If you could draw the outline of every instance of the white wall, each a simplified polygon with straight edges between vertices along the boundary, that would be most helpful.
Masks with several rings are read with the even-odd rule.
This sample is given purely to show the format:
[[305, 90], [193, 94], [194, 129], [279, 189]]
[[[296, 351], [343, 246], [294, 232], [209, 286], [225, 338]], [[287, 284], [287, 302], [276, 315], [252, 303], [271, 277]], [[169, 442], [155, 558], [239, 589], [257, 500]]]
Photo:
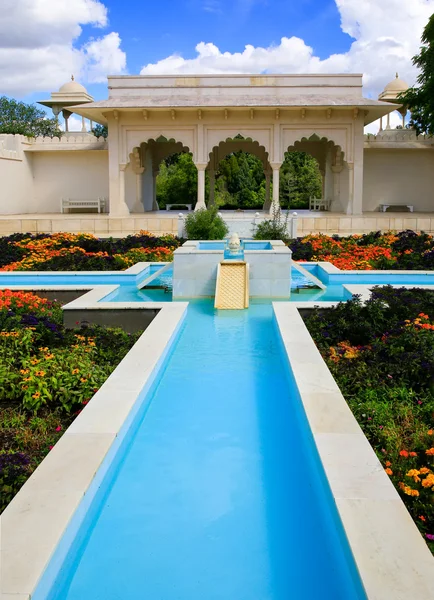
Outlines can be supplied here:
[[393, 149], [365, 149], [364, 156], [364, 178], [363, 211], [377, 211], [380, 204], [413, 204], [415, 211], [429, 212], [434, 210], [434, 154], [433, 150], [409, 148], [405, 150]]
[[32, 156], [22, 151], [23, 145], [27, 146], [26, 139], [22, 136], [0, 135], [0, 214], [14, 214], [27, 212], [27, 206], [33, 202], [33, 193]]
[[109, 179], [108, 174], [108, 152], [104, 150], [97, 150], [93, 151], [67, 151], [37, 152], [33, 153], [34, 196], [35, 200], [31, 209], [25, 212], [38, 212], [45, 213], [60, 212], [60, 201], [62, 197], [69, 197], [73, 199], [95, 199], [100, 196], [108, 198]]

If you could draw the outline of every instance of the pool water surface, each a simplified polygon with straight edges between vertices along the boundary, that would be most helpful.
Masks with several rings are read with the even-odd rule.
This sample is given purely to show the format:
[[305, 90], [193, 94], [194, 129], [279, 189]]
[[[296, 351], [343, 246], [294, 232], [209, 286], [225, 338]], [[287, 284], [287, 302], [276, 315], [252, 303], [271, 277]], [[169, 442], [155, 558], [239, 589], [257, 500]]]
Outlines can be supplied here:
[[213, 301], [196, 301], [189, 304], [187, 317], [147, 409], [124, 448], [117, 469], [99, 490], [99, 507], [75, 549], [48, 596], [49, 600], [118, 600], [138, 598], [157, 600], [358, 600], [366, 599], [321, 467], [294, 382], [285, 359], [270, 303], [253, 303], [246, 311], [214, 311]]

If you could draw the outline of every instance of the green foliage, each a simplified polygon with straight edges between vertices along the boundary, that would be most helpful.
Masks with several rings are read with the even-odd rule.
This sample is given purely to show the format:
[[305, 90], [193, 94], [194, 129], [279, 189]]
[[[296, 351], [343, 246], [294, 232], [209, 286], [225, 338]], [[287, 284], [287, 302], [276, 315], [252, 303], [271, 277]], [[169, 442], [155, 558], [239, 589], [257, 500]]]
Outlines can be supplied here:
[[62, 132], [59, 128], [57, 120], [53, 118], [49, 119], [44, 111], [38, 108], [34, 105], [27, 104], [4, 96], [0, 97], [0, 133], [7, 134], [18, 134], [30, 137], [44, 136], [55, 137], [60, 137]]
[[433, 499], [434, 485], [424, 478], [434, 470], [433, 448], [434, 444], [434, 347], [432, 342], [434, 306], [434, 292], [424, 289], [398, 289], [387, 286], [383, 288], [376, 288], [370, 301], [363, 305], [357, 298], [332, 309], [312, 311], [305, 319], [306, 325], [361, 427], [383, 464], [428, 544], [434, 552], [434, 544], [430, 537], [434, 530], [434, 508]]
[[287, 212], [284, 218], [280, 209], [273, 211], [271, 219], [266, 219], [256, 226], [253, 237], [257, 240], [281, 240], [286, 243], [290, 242], [287, 230], [288, 226], [288, 220], [289, 216]]
[[91, 131], [96, 137], [102, 137], [107, 138], [108, 136], [108, 129], [107, 125], [95, 124]]
[[[261, 209], [265, 201], [265, 180], [263, 162], [253, 154], [241, 150], [228, 155], [220, 161], [218, 170], [215, 174], [215, 203], [219, 208], [230, 209]], [[321, 196], [322, 180], [316, 160], [308, 154], [299, 152], [290, 152], [285, 154], [285, 160], [281, 168], [280, 193], [283, 207], [307, 208], [310, 195]], [[189, 154], [183, 153], [173, 155], [162, 161], [157, 179], [157, 200], [161, 209], [168, 204], [180, 204], [185, 203], [195, 205], [197, 197], [197, 170]], [[206, 196], [209, 196], [209, 179], [207, 175], [206, 182]], [[270, 185], [270, 195], [272, 192], [272, 185]]]
[[216, 240], [223, 239], [228, 232], [228, 228], [225, 222], [218, 214], [218, 208], [216, 206], [206, 209], [201, 209], [189, 214], [185, 220], [185, 226], [188, 238], [195, 240]]
[[68, 330], [63, 325], [60, 305], [28, 292], [13, 292], [7, 290], [0, 293], [0, 512], [4, 509], [32, 472], [46, 455], [75, 417], [84, 407], [136, 341], [140, 334], [128, 334], [121, 330], [97, 326], [83, 327], [79, 330]]
[[169, 157], [161, 163], [156, 183], [157, 189], [157, 200], [160, 208], [165, 208], [167, 204], [181, 204], [183, 203], [195, 205], [197, 200], [197, 169], [190, 154], [184, 153], [180, 153]]
[[309, 199], [311, 196], [322, 197], [322, 178], [317, 161], [310, 155], [304, 152], [286, 152], [285, 159], [280, 169], [280, 201], [282, 207], [297, 209], [309, 208]]
[[432, 15], [429, 20], [423, 32], [421, 40], [422, 44], [419, 54], [413, 56], [413, 63], [420, 71], [417, 80], [418, 85], [410, 88], [399, 96], [399, 100], [411, 111], [411, 115], [410, 126], [414, 128], [418, 134], [423, 133], [434, 135], [434, 15]]

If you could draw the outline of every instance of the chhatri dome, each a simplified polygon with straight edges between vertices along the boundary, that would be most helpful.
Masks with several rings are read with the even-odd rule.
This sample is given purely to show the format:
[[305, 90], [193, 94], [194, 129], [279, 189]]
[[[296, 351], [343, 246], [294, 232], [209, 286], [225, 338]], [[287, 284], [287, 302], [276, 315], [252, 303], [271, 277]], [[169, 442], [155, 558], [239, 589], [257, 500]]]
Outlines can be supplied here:
[[59, 89], [58, 94], [83, 94], [88, 95], [86, 88], [75, 80], [73, 74], [70, 81], [62, 85]]
[[389, 102], [395, 103], [399, 103], [398, 95], [408, 90], [409, 88], [408, 84], [404, 80], [400, 79], [398, 73], [396, 73], [396, 78], [386, 85], [384, 89], [380, 94], [378, 98], [379, 100]]
[[56, 116], [64, 109], [70, 106], [93, 102], [94, 99], [89, 94], [84, 86], [74, 80], [74, 76], [72, 74], [71, 80], [60, 87], [58, 92], [52, 92], [49, 100], [38, 101], [41, 104], [50, 107]]

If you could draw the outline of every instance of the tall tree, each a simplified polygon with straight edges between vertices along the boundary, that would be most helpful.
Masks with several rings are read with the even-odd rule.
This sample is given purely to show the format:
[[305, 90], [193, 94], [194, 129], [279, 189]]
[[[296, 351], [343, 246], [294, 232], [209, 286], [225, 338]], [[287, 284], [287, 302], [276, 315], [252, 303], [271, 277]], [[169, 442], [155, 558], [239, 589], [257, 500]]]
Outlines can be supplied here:
[[280, 169], [280, 195], [281, 205], [286, 208], [308, 208], [310, 196], [320, 197], [322, 192], [322, 178], [317, 161], [310, 155], [304, 152], [285, 152], [285, 159]]
[[413, 57], [413, 64], [419, 68], [420, 72], [417, 81], [418, 86], [410, 88], [399, 96], [399, 100], [411, 111], [411, 115], [410, 126], [420, 133], [434, 134], [434, 15], [432, 15], [429, 20], [423, 32], [421, 39], [422, 44], [419, 54]]
[[7, 134], [20, 134], [29, 137], [45, 136], [54, 137], [59, 137], [63, 134], [59, 127], [57, 120], [53, 118], [49, 119], [44, 111], [38, 108], [34, 105], [28, 104], [3, 96], [0, 99], [0, 133]]

